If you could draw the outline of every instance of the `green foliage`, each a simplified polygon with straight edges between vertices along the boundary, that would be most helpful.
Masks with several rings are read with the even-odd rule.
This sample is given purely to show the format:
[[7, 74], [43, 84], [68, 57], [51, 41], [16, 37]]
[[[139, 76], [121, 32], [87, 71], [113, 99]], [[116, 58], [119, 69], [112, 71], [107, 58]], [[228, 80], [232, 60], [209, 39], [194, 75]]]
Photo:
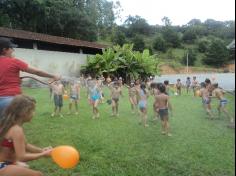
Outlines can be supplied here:
[[208, 50], [209, 46], [209, 44], [210, 44], [208, 40], [200, 40], [198, 43], [198, 51], [202, 53], [204, 53]]
[[151, 29], [149, 25], [145, 19], [144, 19], [139, 16], [128, 16], [128, 17], [125, 21], [124, 25], [128, 28], [127, 34], [128, 35], [126, 36], [133, 37], [138, 34], [149, 35], [150, 35]]
[[145, 43], [143, 37], [139, 36], [141, 35], [137, 35], [132, 39], [131, 43], [132, 42], [134, 46], [133, 45], [133, 49], [136, 51], [138, 51], [142, 52], [145, 48]]
[[191, 43], [189, 44], [194, 43], [194, 41], [197, 37], [197, 36], [194, 30], [193, 29], [189, 29], [183, 33], [183, 35], [182, 40], [186, 43]]
[[158, 61], [154, 55], [150, 55], [149, 50], [144, 50], [143, 52], [139, 52], [133, 51], [133, 45], [130, 45], [126, 44], [121, 47], [119, 45], [115, 46], [112, 48], [105, 49], [102, 55], [98, 54], [94, 57], [89, 58], [88, 63], [88, 65], [83, 67], [84, 72], [86, 72], [96, 74], [100, 74], [100, 75], [105, 73], [114, 75], [118, 77], [119, 76], [123, 75], [126, 80], [131, 80], [131, 78], [145, 77], [147, 76], [154, 75], [158, 73]]
[[113, 29], [113, 32], [111, 38], [113, 44], [115, 45], [119, 45], [121, 46], [125, 44], [126, 43], [126, 39], [125, 34], [119, 27], [117, 27]]
[[228, 60], [229, 52], [226, 47], [224, 43], [220, 40], [213, 40], [211, 44], [210, 45], [209, 49], [206, 54], [206, 56], [203, 61], [205, 64], [213, 66], [217, 66], [218, 67], [224, 65]]
[[197, 58], [196, 53], [194, 49], [188, 49], [186, 53], [182, 59], [182, 64], [186, 65], [187, 63], [187, 56], [188, 58], [188, 64], [189, 66], [193, 66]]
[[154, 41], [153, 43], [153, 47], [155, 50], [165, 52], [167, 50], [167, 46], [165, 41], [162, 36], [157, 36]]
[[[59, 36], [75, 38], [91, 41], [96, 41], [98, 36], [103, 36], [110, 35], [110, 30], [114, 23], [115, 19], [113, 11], [113, 2], [109, 2], [105, 0], [83, 1], [85, 0], [20, 0], [22, 1], [14, 0], [5, 0], [0, 2], [0, 24], [4, 22], [4, 26], [12, 27], [18, 29], [22, 29], [31, 31], [36, 32], [49, 34]], [[7, 16], [8, 16], [10, 20], [7, 20]]]
[[172, 29], [171, 27], [167, 26], [168, 27], [163, 27], [162, 32], [163, 37], [169, 47], [173, 47], [175, 48], [180, 46], [180, 38], [177, 32]]

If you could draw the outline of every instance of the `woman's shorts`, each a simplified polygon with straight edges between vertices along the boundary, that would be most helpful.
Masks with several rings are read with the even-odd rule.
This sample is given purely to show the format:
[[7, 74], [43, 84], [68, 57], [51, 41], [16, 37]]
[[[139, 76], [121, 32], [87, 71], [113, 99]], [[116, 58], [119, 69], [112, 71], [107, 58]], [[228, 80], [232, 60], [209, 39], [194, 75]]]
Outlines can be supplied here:
[[6, 96], [4, 97], [0, 97], [0, 120], [2, 116], [5, 109], [11, 102], [14, 98], [14, 96]]

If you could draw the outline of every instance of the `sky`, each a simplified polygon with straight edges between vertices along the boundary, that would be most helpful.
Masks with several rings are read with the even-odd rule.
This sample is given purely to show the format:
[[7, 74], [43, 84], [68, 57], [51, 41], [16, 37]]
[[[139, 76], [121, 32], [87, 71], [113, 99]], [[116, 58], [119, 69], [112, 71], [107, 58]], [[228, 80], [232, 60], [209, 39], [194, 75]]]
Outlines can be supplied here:
[[[133, 16], [137, 15], [147, 20], [150, 25], [154, 25], [158, 24], [161, 25], [163, 24], [161, 20], [164, 16], [168, 17], [171, 21], [173, 25], [183, 25], [188, 23], [192, 19], [200, 19], [203, 23], [207, 19], [213, 19], [219, 21], [235, 20], [235, 0], [119, 0], [122, 8], [121, 16], [124, 20], [129, 15]], [[117, 21], [118, 24], [122, 24], [124, 21]], [[112, 0], [115, 2], [116, 0]]]

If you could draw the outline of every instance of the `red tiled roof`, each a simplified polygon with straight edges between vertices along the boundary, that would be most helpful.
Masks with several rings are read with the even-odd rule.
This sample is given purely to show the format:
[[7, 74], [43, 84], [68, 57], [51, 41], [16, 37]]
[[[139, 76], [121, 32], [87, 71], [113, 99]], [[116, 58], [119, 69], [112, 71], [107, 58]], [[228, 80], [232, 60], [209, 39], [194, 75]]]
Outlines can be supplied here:
[[0, 27], [0, 36], [15, 38], [32, 40], [46, 42], [50, 43], [67, 45], [74, 46], [86, 47], [100, 49], [107, 48], [107, 46], [106, 45], [98, 44], [99, 43], [90, 42], [79, 40], [68, 38], [61, 37], [44, 34], [31, 32], [22, 30], [11, 29], [7, 28]]

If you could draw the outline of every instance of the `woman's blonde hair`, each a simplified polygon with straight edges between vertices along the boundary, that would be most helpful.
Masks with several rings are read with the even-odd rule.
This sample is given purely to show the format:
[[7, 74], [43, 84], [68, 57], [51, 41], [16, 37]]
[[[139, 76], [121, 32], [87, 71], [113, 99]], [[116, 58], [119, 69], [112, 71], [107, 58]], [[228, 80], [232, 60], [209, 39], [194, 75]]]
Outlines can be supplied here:
[[5, 109], [2, 119], [0, 121], [0, 139], [2, 139], [6, 134], [10, 128], [25, 117], [25, 114], [29, 113], [33, 110], [35, 109], [36, 100], [33, 98], [29, 96], [23, 95], [17, 95], [12, 101], [9, 106]]

